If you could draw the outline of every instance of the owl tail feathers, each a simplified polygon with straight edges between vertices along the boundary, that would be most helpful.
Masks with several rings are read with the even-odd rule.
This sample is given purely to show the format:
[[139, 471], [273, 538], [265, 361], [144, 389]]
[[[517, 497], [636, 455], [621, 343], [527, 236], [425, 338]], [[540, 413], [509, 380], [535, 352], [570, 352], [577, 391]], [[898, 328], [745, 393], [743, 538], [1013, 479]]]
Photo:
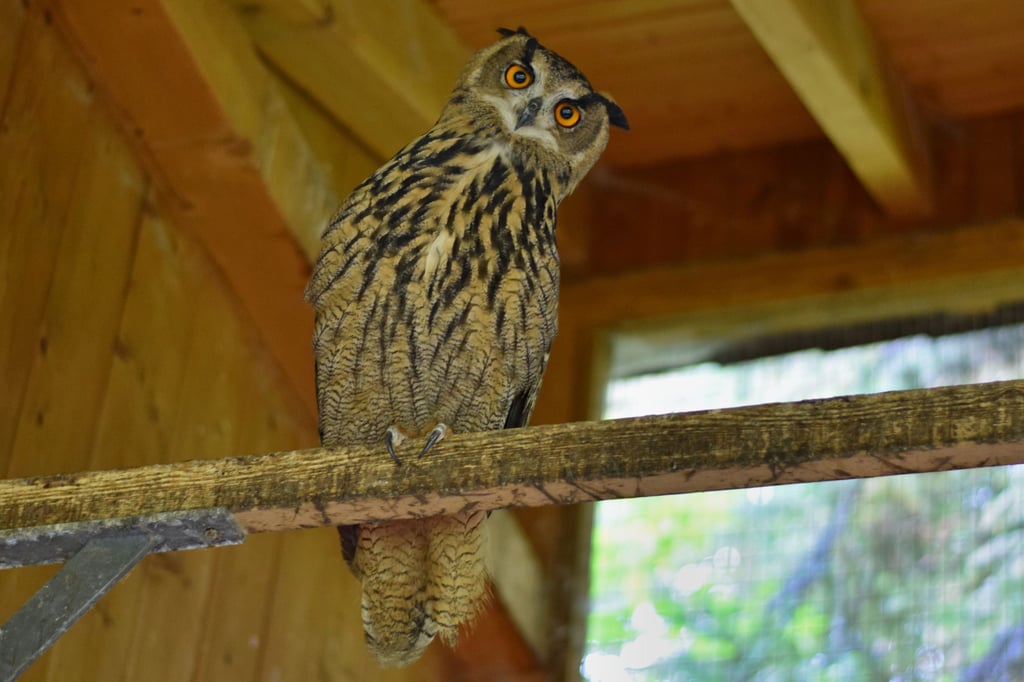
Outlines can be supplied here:
[[461, 625], [470, 623], [485, 605], [487, 597], [487, 577], [484, 554], [483, 522], [486, 516], [485, 512], [470, 512], [448, 517], [361, 524], [358, 529], [358, 543], [350, 565], [362, 584], [362, 620], [369, 650], [382, 667], [402, 667], [416, 661], [437, 634], [450, 646], [454, 645]]
[[455, 646], [460, 626], [470, 624], [485, 606], [488, 595], [488, 586], [485, 556], [484, 511], [429, 518], [429, 532], [427, 602], [427, 613], [436, 625], [437, 632], [448, 646]]
[[380, 523], [361, 524], [358, 528], [358, 541], [351, 563], [352, 570], [360, 579], [362, 587], [361, 613], [367, 646], [381, 667], [402, 667], [416, 661], [436, 635], [437, 628], [425, 610], [428, 574], [425, 565], [428, 543], [424, 521], [409, 520]]
[[436, 629], [427, 617], [421, 623], [399, 632], [392, 630], [382, 630], [378, 632], [374, 630], [364, 622], [366, 629], [366, 640], [370, 651], [379, 665], [383, 668], [397, 668], [409, 665], [418, 660], [425, 650], [435, 637]]

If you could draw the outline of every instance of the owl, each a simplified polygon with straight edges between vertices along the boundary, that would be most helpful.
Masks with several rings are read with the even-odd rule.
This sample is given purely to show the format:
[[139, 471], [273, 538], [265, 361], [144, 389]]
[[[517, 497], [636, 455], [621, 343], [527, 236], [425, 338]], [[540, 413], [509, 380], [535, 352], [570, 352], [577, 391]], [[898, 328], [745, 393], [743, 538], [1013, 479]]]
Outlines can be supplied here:
[[[418, 439], [422, 458], [444, 434], [525, 426], [531, 414], [556, 330], [559, 272], [555, 233], [557, 207], [593, 166], [609, 141], [609, 125], [629, 129], [624, 113], [609, 97], [594, 91], [582, 72], [522, 29], [499, 29], [502, 39], [472, 55], [434, 127], [400, 151], [354, 190], [328, 224], [306, 295], [316, 311], [314, 338], [320, 437], [324, 446], [375, 445], [402, 466], [395, 449], [406, 439]], [[403, 666], [415, 660], [436, 635], [453, 645], [460, 625], [472, 619], [486, 601], [487, 579], [483, 552], [485, 511], [469, 510], [452, 516], [375, 522], [339, 528], [344, 557], [361, 584], [361, 615], [368, 647], [382, 666]]]

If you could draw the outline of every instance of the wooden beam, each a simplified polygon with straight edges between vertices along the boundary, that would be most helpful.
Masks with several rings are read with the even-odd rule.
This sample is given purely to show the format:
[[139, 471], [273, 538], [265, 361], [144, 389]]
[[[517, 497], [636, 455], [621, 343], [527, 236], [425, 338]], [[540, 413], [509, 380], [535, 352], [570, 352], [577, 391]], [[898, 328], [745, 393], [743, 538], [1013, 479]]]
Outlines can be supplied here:
[[314, 3], [297, 3], [292, 0], [232, 0], [261, 52], [271, 64], [357, 136], [382, 159], [389, 158], [403, 146], [420, 135], [436, 121], [470, 52], [442, 20], [435, 10], [421, 0], [399, 0], [383, 3], [368, 3], [357, 0], [320, 0]]
[[95, 3], [49, 0], [45, 2], [134, 145], [177, 223], [195, 234], [228, 280], [244, 308], [308, 409], [315, 414], [311, 356], [308, 351], [313, 311], [301, 300], [311, 257], [317, 252], [321, 227], [339, 203], [315, 157], [234, 13], [220, 2], [190, 2], [183, 0], [101, 0]]
[[587, 422], [451, 436], [426, 458], [417, 462], [415, 443], [398, 451], [408, 464], [397, 468], [379, 448], [318, 449], [125, 469], [0, 481], [0, 528], [10, 529], [210, 507], [227, 507], [248, 533], [455, 513], [463, 510], [576, 503], [586, 501], [1024, 463], [1024, 380], [598, 422]]
[[[916, 313], [946, 310], [969, 311], [990, 306], [994, 302], [1014, 302], [1024, 296], [1024, 220], [1015, 218], [940, 232], [902, 234], [851, 246], [812, 249], [715, 262], [654, 268], [575, 281], [563, 287], [561, 299], [566, 324], [592, 329], [622, 327], [634, 323], [668, 323], [701, 311], [725, 316], [729, 309], [754, 306], [802, 308], [807, 324], [820, 324], [823, 310], [841, 315], [843, 310], [857, 308], [856, 318], [868, 313], [878, 318]], [[833, 324], [853, 321], [840, 319]]]
[[730, 0], [735, 8], [805, 105], [877, 201], [893, 215], [908, 216], [929, 213], [932, 203], [931, 172], [926, 145], [926, 131], [907, 90], [900, 82], [852, 0]]

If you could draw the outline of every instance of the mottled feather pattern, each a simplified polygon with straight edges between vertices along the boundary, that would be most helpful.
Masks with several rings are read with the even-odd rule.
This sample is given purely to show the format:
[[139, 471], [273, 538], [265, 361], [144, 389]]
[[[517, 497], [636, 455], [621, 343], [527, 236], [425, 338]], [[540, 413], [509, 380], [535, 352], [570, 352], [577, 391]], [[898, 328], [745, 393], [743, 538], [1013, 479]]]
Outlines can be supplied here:
[[[576, 68], [521, 30], [473, 55], [436, 125], [400, 151], [354, 191], [328, 225], [307, 294], [317, 313], [314, 337], [321, 440], [325, 446], [366, 445], [384, 447], [386, 431], [421, 440], [439, 423], [456, 433], [524, 426], [530, 417], [557, 327], [559, 272], [555, 237], [556, 209], [595, 162], [607, 141], [609, 120], [619, 109], [602, 95], [596, 95]], [[362, 618], [368, 645], [382, 666], [402, 666], [416, 659], [436, 635], [453, 645], [459, 628], [481, 609], [488, 591], [483, 548], [485, 513], [472, 510], [450, 516], [370, 523], [340, 529], [344, 556], [362, 585]], [[555, 106], [576, 105], [586, 114], [574, 131], [554, 125]], [[526, 85], [505, 78], [510, 63], [530, 70]]]
[[[322, 439], [325, 444], [348, 443], [380, 444], [383, 432], [395, 421], [410, 434], [419, 434], [441, 421], [457, 432], [502, 428], [515, 395], [539, 384], [546, 353], [557, 327], [558, 261], [554, 235], [556, 201], [545, 173], [529, 170], [486, 136], [478, 142], [436, 128], [406, 148], [356, 190], [325, 233], [324, 249], [307, 293], [319, 311], [313, 343], [317, 357]], [[467, 385], [476, 389], [451, 391], [452, 385]], [[345, 423], [332, 417], [338, 414], [350, 415]]]

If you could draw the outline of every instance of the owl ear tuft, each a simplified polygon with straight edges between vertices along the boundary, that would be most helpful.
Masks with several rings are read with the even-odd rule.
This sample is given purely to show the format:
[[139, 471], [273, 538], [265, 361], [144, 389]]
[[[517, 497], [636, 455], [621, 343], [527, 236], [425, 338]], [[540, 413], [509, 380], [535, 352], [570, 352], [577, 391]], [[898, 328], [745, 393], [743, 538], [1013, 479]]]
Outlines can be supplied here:
[[528, 37], [532, 37], [528, 32], [523, 26], [519, 26], [518, 29], [514, 30], [506, 28], [500, 27], [496, 31], [504, 37], [508, 37], [516, 35], [523, 35]]
[[609, 118], [609, 123], [622, 129], [628, 131], [630, 128], [628, 121], [624, 113], [617, 103], [605, 94], [601, 93], [599, 97], [604, 104]]

